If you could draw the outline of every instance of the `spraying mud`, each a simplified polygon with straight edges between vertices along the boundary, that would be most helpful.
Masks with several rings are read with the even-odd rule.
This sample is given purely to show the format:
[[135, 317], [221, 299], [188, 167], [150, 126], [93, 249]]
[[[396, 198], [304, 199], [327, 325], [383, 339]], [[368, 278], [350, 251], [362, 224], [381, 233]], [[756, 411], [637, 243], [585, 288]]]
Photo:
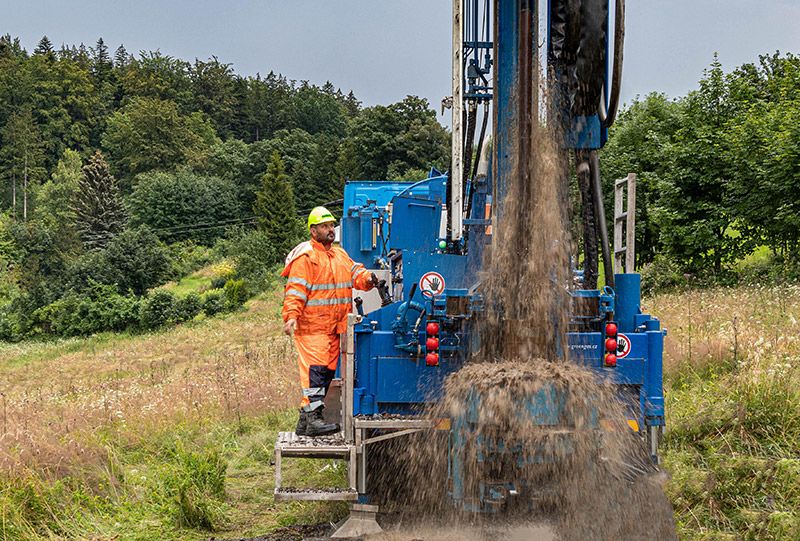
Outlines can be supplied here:
[[[487, 309], [485, 319], [478, 323], [482, 343], [468, 365], [448, 379], [444, 400], [427, 413], [432, 417], [451, 419], [451, 431], [444, 436], [423, 434], [385, 444], [379, 468], [370, 468], [387, 501], [403, 502], [394, 508], [393, 527], [377, 539], [395, 540], [506, 539], [552, 540], [595, 539], [675, 539], [673, 511], [660, 487], [664, 477], [650, 461], [641, 438], [627, 428], [626, 416], [611, 387], [598, 380], [594, 374], [564, 358], [570, 299], [570, 246], [565, 155], [553, 143], [554, 138], [534, 120], [531, 136], [531, 162], [517, 165], [508, 181], [508, 195], [498, 212], [503, 216], [495, 230], [482, 291]], [[448, 465], [448, 436], [455, 451]], [[447, 480], [448, 466], [459, 484]]]

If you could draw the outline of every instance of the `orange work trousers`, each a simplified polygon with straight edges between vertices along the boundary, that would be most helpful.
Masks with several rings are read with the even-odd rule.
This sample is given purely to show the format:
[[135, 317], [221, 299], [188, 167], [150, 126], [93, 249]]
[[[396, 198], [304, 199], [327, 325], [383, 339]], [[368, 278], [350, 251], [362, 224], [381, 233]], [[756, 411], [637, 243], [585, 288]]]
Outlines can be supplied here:
[[299, 373], [303, 396], [300, 405], [301, 411], [312, 411], [323, 406], [323, 400], [332, 381], [337, 367], [340, 353], [340, 334], [320, 335], [295, 335], [294, 339], [298, 351], [299, 365]]

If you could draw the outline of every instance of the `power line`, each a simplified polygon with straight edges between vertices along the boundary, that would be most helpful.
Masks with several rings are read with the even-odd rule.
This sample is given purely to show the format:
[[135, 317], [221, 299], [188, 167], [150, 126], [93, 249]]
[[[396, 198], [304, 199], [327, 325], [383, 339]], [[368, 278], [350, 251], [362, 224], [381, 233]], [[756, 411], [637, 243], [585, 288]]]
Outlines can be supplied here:
[[184, 224], [175, 226], [158, 228], [152, 231], [167, 231], [177, 229], [182, 229], [191, 226], [198, 226], [215, 225], [228, 223], [232, 222], [249, 221], [253, 220], [257, 217], [253, 216], [249, 216], [242, 218], [234, 218], [226, 220], [222, 220], [204, 223], [192, 224]]

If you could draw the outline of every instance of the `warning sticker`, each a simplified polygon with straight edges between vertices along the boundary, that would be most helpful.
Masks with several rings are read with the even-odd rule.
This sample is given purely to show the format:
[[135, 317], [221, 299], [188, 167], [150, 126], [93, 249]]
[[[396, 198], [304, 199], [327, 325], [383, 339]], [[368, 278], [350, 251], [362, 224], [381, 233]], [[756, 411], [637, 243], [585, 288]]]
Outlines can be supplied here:
[[433, 295], [439, 295], [445, 290], [445, 281], [442, 275], [437, 272], [430, 271], [424, 274], [421, 278], [419, 282], [420, 289], [424, 292], [426, 291]]
[[631, 347], [631, 343], [627, 336], [623, 334], [618, 334], [617, 341], [618, 345], [616, 354], [618, 359], [626, 357], [630, 352]]

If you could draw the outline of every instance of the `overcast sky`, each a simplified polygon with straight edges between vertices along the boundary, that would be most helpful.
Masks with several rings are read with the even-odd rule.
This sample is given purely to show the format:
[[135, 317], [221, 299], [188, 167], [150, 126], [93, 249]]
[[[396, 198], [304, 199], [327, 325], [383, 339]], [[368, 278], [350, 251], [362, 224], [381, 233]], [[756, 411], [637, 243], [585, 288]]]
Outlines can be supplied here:
[[[100, 36], [113, 52], [121, 43], [131, 52], [155, 50], [184, 60], [207, 59], [214, 55], [233, 66], [236, 73], [247, 76], [274, 71], [296, 80], [307, 80], [320, 85], [329, 81], [346, 92], [352, 89], [364, 105], [390, 104], [412, 93], [427, 98], [438, 111], [441, 98], [450, 93], [451, 49], [451, 2], [443, 0], [173, 0], [74, 0], [68, 1], [0, 0], [0, 33], [18, 37], [30, 53], [44, 34], [58, 47], [63, 43], [93, 45]], [[717, 51], [725, 71], [774, 51], [800, 53], [800, 0], [628, 0], [622, 100], [629, 103], [635, 96], [657, 91], [676, 98], [697, 87], [697, 82]]]

